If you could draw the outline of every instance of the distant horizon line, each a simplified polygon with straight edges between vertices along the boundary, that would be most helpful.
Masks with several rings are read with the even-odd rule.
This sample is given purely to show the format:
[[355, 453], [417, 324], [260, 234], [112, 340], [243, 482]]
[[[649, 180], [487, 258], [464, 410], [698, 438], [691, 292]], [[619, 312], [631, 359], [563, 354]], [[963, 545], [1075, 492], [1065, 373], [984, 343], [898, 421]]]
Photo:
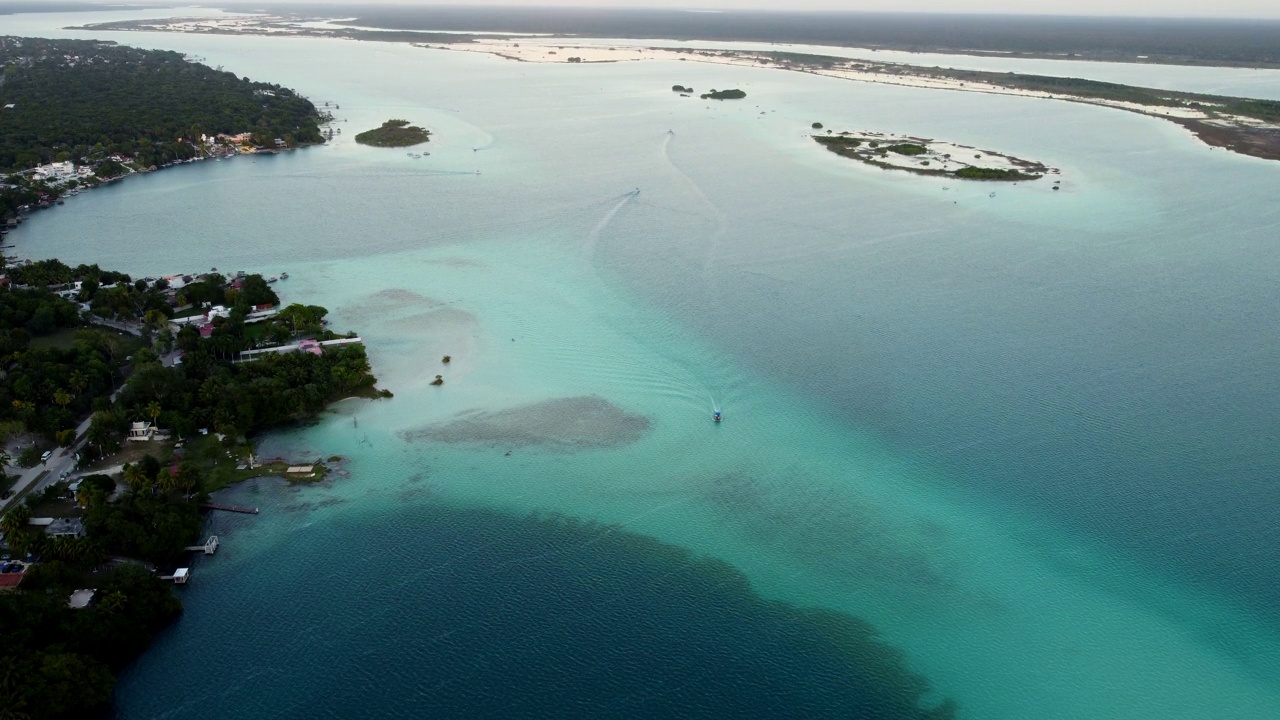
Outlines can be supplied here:
[[[457, 2], [391, 2], [379, 1], [364, 3], [356, 0], [222, 0], [213, 2], [133, 3], [104, 0], [86, 0], [86, 4], [91, 4], [135, 9], [148, 8], [210, 7], [214, 8], [247, 6], [263, 10], [275, 5], [310, 5], [337, 6], [354, 10], [361, 7], [390, 7], [425, 10], [433, 8], [470, 10], [560, 10], [593, 11], [604, 13], [627, 11], [660, 12], [776, 14], [781, 15], [815, 14], [838, 15], [1003, 18], [1025, 18], [1075, 20], [1088, 19], [1104, 21], [1123, 20], [1139, 21], [1170, 20], [1203, 21], [1207, 20], [1280, 22], [1280, 14], [1273, 16], [1231, 15], [1109, 15], [1050, 12], [980, 12], [957, 10], [892, 10], [801, 8], [776, 9], [772, 8], [733, 7], [721, 8], [701, 6], [673, 7], [656, 7], [637, 5], [599, 6], [583, 4], [509, 4], [500, 0], [470, 4]], [[9, 0], [14, 4], [56, 4], [58, 0]]]

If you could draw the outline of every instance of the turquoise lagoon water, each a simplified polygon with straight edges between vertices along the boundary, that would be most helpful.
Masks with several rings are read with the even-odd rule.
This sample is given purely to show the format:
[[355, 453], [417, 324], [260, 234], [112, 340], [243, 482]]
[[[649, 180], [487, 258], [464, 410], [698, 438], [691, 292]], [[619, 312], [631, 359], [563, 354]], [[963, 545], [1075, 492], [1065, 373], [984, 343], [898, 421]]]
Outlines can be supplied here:
[[[343, 137], [327, 148], [176, 168], [73, 198], [13, 233], [20, 253], [148, 273], [203, 269], [289, 271], [285, 300], [327, 305], [338, 328], [359, 330], [390, 401], [344, 401], [317, 424], [264, 438], [263, 453], [348, 455], [350, 476], [314, 489], [250, 482], [228, 496], [264, 508], [257, 518], [211, 518], [224, 543], [217, 557], [197, 563], [183, 619], [121, 679], [118, 717], [669, 715], [821, 715], [841, 705], [892, 718], [906, 690], [848, 618], [866, 620], [931, 687], [926, 704], [953, 697], [963, 718], [1271, 718], [1280, 716], [1279, 530], [1276, 525], [1277, 301], [1280, 166], [1207, 149], [1169, 123], [1070, 104], [861, 85], [782, 72], [674, 63], [542, 66], [386, 44], [121, 33], [119, 40], [178, 49], [341, 105]], [[1034, 158], [1062, 168], [1063, 191], [1037, 183], [992, 187], [881, 173], [821, 152], [805, 135], [813, 120], [831, 127], [918, 133]], [[428, 159], [355, 146], [348, 137], [395, 115], [434, 129]], [[669, 93], [671, 83], [747, 89], [747, 101], [712, 105]], [[722, 427], [709, 422], [713, 403], [726, 410]], [[796, 608], [840, 612], [815, 619]]]

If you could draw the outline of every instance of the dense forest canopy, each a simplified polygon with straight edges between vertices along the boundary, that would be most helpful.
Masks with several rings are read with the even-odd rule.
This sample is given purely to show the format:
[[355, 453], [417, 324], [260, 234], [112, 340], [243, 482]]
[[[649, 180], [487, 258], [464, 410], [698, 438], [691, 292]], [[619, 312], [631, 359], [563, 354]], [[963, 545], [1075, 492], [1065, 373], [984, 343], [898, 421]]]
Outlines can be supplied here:
[[312, 103], [289, 88], [254, 81], [187, 60], [177, 52], [139, 49], [103, 41], [38, 39], [0, 36], [0, 170], [12, 172], [59, 160], [98, 161], [114, 153], [135, 157], [144, 165], [158, 165], [195, 155], [191, 142], [201, 135], [254, 133], [255, 144], [270, 145], [278, 138], [290, 145], [323, 141], [318, 126], [319, 114]]

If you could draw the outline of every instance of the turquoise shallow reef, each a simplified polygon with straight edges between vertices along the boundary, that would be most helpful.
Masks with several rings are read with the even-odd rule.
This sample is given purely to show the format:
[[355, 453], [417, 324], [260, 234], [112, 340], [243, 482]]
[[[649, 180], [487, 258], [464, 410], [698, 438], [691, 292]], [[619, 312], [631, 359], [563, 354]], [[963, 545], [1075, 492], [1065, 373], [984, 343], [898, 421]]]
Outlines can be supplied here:
[[[259, 480], [228, 491], [228, 501], [263, 507], [259, 517], [212, 517], [220, 554], [197, 561], [183, 619], [121, 679], [118, 718], [507, 717], [825, 717], [947, 716], [990, 719], [1192, 720], [1280, 718], [1280, 525], [1274, 521], [1280, 460], [1280, 344], [1273, 311], [1279, 298], [1280, 165], [1208, 149], [1174, 124], [1117, 111], [1058, 102], [868, 85], [778, 71], [674, 62], [541, 65], [395, 44], [113, 32], [110, 39], [172, 49], [339, 104], [342, 134], [330, 147], [174, 168], [78, 196], [13, 233], [19, 252], [147, 274], [216, 268], [291, 274], [277, 286], [287, 300], [329, 306], [335, 327], [360, 331], [390, 401], [345, 400], [316, 424], [263, 438], [263, 454], [345, 455], [350, 476], [302, 489]], [[1043, 181], [994, 187], [884, 172], [828, 154], [807, 137], [815, 120], [829, 127], [933, 136], [1061, 167], [1062, 191]], [[1186, 89], [1245, 88], [1280, 97], [1280, 72], [1099, 65], [1098, 73]], [[351, 135], [399, 116], [434, 132], [428, 158], [355, 145]], [[671, 84], [746, 89], [746, 101], [712, 104], [671, 94]], [[13, 32], [67, 35], [65, 16], [15, 16]]]

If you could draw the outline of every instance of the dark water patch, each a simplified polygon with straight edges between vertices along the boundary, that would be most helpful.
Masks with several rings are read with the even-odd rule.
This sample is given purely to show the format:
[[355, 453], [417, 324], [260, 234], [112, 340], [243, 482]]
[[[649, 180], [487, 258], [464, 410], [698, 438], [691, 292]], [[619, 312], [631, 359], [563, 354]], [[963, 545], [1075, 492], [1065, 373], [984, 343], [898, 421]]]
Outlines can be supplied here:
[[645, 416], [628, 413], [597, 395], [567, 398], [558, 398], [496, 411], [476, 411], [465, 414], [453, 421], [401, 433], [403, 438], [410, 441], [431, 441], [449, 443], [471, 443], [510, 448], [533, 446], [562, 451], [607, 448], [629, 444], [641, 439], [652, 423]]
[[[925, 708], [926, 681], [906, 668], [901, 654], [860, 619], [822, 610], [800, 609], [757, 597], [742, 574], [726, 564], [616, 528], [568, 519], [418, 505], [371, 518], [344, 516], [298, 530], [271, 554], [272, 568], [255, 573], [248, 586], [202, 585], [203, 602], [246, 611], [240, 623], [219, 622], [192, 609], [171, 638], [124, 678], [119, 718], [169, 718], [176, 707], [190, 720], [254, 717], [295, 718], [842, 718], [943, 720], [955, 716], [951, 704]], [[344, 563], [334, 563], [332, 548], [340, 548]]]

